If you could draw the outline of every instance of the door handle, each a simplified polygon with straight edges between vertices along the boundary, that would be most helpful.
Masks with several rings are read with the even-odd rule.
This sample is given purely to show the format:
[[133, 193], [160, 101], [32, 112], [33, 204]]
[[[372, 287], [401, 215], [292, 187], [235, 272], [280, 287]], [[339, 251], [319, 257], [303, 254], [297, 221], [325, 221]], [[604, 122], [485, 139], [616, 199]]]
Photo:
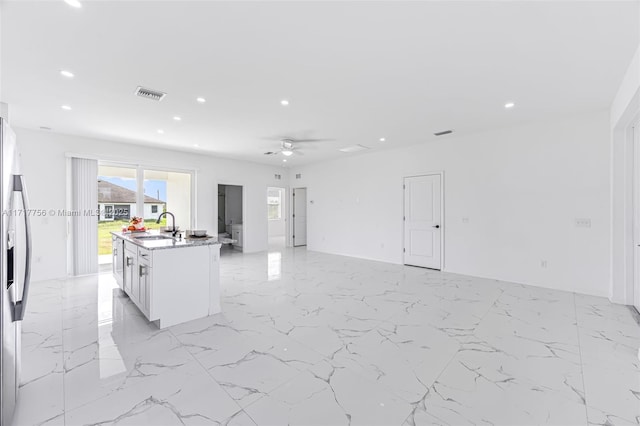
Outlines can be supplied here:
[[433, 228], [439, 229], [440, 227], [440, 225], [433, 225]]
[[29, 217], [27, 213], [29, 209], [29, 204], [23, 175], [13, 175], [13, 191], [20, 192], [24, 211], [25, 239], [25, 265], [23, 287], [21, 300], [15, 302], [13, 309], [13, 321], [22, 321], [25, 313], [30, 284], [30, 275], [32, 252], [32, 245], [30, 223]]
[[131, 266], [133, 262], [132, 263], [133, 258], [128, 256], [126, 258], [126, 266]]
[[146, 267], [143, 265], [139, 265], [139, 276], [143, 276], [146, 275], [146, 271], [145, 273]]

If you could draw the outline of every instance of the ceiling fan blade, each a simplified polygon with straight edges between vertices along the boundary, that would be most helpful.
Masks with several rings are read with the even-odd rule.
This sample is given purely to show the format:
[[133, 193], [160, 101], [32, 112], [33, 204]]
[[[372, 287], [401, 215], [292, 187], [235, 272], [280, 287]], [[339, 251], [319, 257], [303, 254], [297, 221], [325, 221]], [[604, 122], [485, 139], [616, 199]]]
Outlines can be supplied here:
[[333, 141], [336, 139], [330, 139], [324, 138], [326, 139], [291, 139], [291, 142], [296, 143], [309, 143], [318, 142]]
[[298, 150], [293, 150], [293, 154], [296, 155], [300, 156], [304, 156], [304, 153]]
[[269, 152], [265, 152], [264, 155], [270, 155], [268, 156], [276, 155], [280, 153], [280, 151], [275, 151], [277, 152], [271, 151], [267, 151]]

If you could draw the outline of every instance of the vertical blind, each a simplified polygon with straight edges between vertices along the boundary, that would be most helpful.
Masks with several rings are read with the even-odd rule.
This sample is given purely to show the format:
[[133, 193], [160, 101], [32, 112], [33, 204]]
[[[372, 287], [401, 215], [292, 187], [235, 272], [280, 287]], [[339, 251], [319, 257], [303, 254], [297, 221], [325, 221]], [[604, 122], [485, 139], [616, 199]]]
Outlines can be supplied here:
[[73, 275], [84, 275], [98, 272], [98, 217], [95, 213], [98, 206], [98, 195], [97, 186], [98, 164], [96, 160], [80, 158], [71, 158], [71, 177], [72, 181], [71, 204], [74, 214], [71, 218], [73, 265]]

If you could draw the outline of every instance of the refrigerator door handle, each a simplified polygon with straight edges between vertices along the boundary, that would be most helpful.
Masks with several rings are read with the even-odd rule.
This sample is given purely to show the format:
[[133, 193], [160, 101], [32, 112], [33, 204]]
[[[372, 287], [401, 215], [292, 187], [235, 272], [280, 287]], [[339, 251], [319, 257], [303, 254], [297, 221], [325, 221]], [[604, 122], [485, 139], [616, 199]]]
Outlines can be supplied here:
[[27, 193], [23, 175], [14, 175], [13, 190], [21, 193], [23, 208], [23, 215], [25, 222], [25, 239], [26, 243], [25, 252], [25, 265], [23, 287], [22, 296], [21, 300], [15, 302], [13, 316], [13, 321], [21, 321], [24, 317], [29, 290], [30, 282], [31, 259], [32, 257], [32, 245], [30, 223], [28, 212], [29, 210]]

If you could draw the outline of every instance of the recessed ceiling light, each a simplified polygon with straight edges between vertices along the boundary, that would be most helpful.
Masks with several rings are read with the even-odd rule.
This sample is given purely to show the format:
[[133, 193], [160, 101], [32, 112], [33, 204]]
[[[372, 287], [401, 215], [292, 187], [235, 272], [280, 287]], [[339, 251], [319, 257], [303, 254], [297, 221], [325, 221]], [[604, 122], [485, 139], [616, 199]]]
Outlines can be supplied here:
[[515, 103], [511, 102], [509, 102], [504, 105], [504, 106], [506, 109], [510, 109], [514, 107], [515, 105]]
[[282, 106], [287, 106], [289, 105], [289, 101], [285, 99], [282, 99], [284, 100], [280, 100], [282, 101], [280, 102]]
[[176, 121], [181, 121], [181, 117], [177, 116], [175, 116], [172, 118]]
[[70, 106], [66, 105], [62, 105], [61, 107], [63, 110], [67, 110], [68, 111], [72, 109]]
[[193, 146], [197, 148], [201, 145], [198, 144], [194, 144]]
[[281, 161], [286, 162], [287, 162], [287, 159], [284, 159]]
[[200, 103], [205, 103], [206, 101], [206, 99], [202, 97], [199, 97], [195, 100]]
[[385, 142], [386, 140], [387, 139], [383, 137], [378, 140], [381, 142]]
[[82, 6], [82, 5], [79, 0], [64, 0], [67, 4], [75, 8], [81, 8]]
[[63, 76], [69, 78], [73, 78], [74, 76], [75, 75], [71, 72], [66, 70], [61, 70], [60, 73]]
[[164, 134], [164, 130], [163, 129], [159, 129], [158, 128], [157, 133], [162, 134]]

